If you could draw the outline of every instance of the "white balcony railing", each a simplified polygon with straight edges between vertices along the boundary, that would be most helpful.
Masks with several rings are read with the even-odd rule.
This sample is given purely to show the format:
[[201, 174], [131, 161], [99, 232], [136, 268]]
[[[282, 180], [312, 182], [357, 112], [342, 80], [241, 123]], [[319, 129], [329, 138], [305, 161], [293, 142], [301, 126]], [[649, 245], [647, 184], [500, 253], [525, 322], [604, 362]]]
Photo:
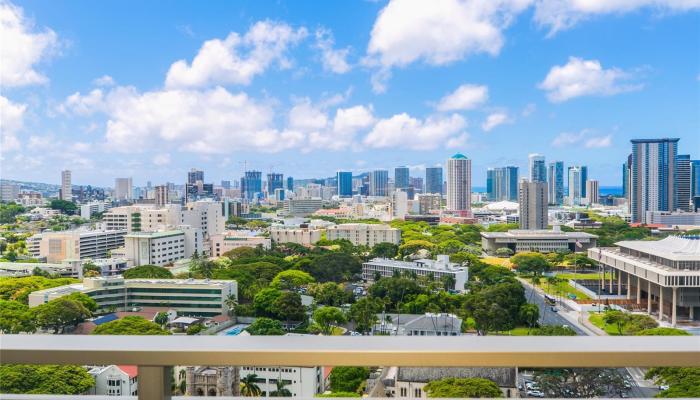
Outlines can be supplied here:
[[178, 365], [323, 366], [332, 365], [446, 367], [650, 367], [655, 366], [700, 367], [700, 336], [646, 337], [505, 337], [501, 336], [421, 337], [327, 337], [306, 336], [252, 337], [198, 336], [93, 336], [49, 335], [1, 335], [0, 340], [0, 361], [4, 364], [18, 363], [22, 364], [137, 365], [139, 369], [139, 399], [170, 399], [171, 366]]

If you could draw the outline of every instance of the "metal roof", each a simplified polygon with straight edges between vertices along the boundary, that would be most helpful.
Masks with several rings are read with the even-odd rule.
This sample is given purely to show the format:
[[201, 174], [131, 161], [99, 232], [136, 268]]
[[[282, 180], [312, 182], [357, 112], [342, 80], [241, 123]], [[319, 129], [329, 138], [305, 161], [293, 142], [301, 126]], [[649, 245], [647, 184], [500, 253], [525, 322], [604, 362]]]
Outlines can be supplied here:
[[622, 241], [615, 243], [617, 246], [649, 254], [671, 260], [678, 261], [700, 261], [700, 236], [689, 236], [685, 237], [677, 236], [670, 236], [658, 241]]

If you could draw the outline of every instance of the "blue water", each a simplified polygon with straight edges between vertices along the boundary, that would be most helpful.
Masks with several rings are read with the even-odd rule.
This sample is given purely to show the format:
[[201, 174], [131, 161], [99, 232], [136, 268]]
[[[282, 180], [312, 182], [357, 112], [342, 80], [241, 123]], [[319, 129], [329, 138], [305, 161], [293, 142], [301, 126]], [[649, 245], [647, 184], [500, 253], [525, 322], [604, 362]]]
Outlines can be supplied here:
[[[599, 190], [601, 196], [613, 195], [616, 196], [622, 196], [622, 187], [616, 186], [601, 186]], [[482, 186], [472, 186], [472, 192], [477, 193], [486, 193], [486, 187]], [[567, 194], [567, 187], [564, 188], [564, 193]]]
[[242, 327], [238, 326], [236, 327], [235, 327], [226, 332], [225, 336], [235, 336], [240, 334], [243, 329]]

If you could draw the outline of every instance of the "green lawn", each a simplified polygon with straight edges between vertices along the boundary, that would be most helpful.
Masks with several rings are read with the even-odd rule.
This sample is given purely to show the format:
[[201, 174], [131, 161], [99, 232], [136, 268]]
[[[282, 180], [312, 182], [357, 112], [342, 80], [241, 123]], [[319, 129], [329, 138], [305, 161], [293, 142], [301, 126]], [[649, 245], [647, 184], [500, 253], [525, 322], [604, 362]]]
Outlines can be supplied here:
[[545, 278], [542, 278], [538, 286], [545, 291], [545, 292], [554, 296], [558, 296], [567, 297], [568, 294], [572, 294], [576, 295], [576, 298], [582, 300], [587, 300], [591, 298], [586, 294], [568, 284], [568, 280], [558, 282], [558, 283], [553, 285], [548, 283]]
[[[600, 279], [600, 274], [596, 273], [560, 273], [555, 275], [558, 278], [568, 280], [573, 279], [584, 280], [593, 280]], [[605, 275], [607, 279], [609, 277], [609, 273]]]
[[605, 331], [608, 335], [615, 336], [619, 335], [619, 333], [616, 326], [606, 324], [603, 319], [603, 313], [590, 313], [589, 317], [589, 321], [594, 325]]

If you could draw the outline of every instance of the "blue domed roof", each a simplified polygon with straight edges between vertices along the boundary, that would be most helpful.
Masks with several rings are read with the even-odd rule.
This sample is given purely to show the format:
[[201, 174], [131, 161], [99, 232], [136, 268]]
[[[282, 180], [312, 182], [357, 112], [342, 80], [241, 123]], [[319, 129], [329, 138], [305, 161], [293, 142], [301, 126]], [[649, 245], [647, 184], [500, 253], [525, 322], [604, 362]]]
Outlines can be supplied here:
[[456, 154], [450, 158], [454, 159], [467, 159], [467, 157], [460, 153], [458, 153]]

